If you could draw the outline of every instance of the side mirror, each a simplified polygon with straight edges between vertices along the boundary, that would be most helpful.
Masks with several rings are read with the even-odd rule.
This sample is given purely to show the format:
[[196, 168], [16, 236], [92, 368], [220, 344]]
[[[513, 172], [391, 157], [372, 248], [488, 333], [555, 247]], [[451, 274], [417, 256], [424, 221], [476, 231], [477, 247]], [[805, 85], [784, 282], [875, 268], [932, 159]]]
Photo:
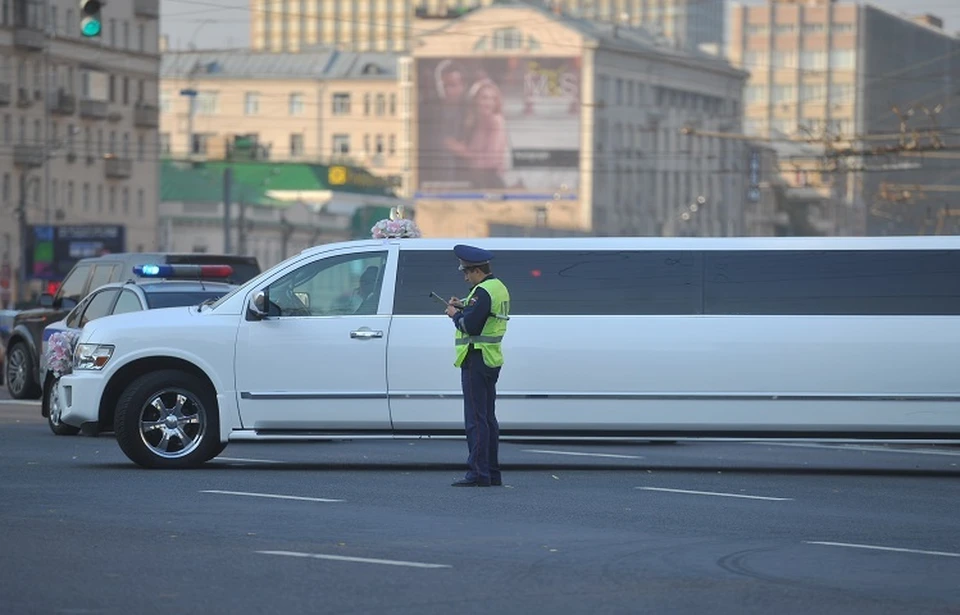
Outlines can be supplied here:
[[43, 308], [52, 308], [54, 305], [54, 299], [53, 295], [46, 293], [40, 295], [39, 300], [39, 306]]
[[251, 298], [248, 304], [248, 315], [254, 320], [262, 320], [268, 317], [267, 307], [269, 304], [269, 289], [265, 287], [265, 289], [254, 294]]

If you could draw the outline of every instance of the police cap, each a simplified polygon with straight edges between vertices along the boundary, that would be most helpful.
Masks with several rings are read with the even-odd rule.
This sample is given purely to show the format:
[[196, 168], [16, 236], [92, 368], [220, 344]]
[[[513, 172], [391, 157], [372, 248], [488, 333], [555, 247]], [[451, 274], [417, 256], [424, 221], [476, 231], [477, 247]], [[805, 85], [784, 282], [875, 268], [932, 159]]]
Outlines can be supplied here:
[[460, 261], [460, 268], [474, 267], [486, 264], [493, 258], [493, 254], [487, 250], [469, 245], [458, 244], [454, 248], [454, 253]]

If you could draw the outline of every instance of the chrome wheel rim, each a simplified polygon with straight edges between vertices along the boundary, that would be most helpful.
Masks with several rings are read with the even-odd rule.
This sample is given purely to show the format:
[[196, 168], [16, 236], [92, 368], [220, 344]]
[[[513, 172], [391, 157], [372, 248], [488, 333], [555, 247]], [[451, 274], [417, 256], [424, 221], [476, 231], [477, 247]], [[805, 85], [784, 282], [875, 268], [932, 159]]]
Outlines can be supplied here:
[[17, 346], [11, 353], [8, 359], [7, 370], [7, 380], [11, 392], [17, 395], [22, 393], [26, 385], [26, 377], [27, 361], [26, 354], [20, 346]]
[[142, 442], [152, 454], [165, 459], [178, 459], [190, 454], [199, 447], [206, 431], [205, 408], [198, 398], [188, 391], [177, 388], [166, 388], [152, 395], [141, 409], [139, 419], [139, 431]]

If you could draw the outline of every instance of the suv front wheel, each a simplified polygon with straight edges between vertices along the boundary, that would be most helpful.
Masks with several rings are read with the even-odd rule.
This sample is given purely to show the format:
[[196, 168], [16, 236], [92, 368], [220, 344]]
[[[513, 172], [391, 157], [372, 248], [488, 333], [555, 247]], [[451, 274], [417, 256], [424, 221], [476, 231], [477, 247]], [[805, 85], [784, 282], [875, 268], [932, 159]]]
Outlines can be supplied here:
[[208, 385], [192, 374], [176, 370], [163, 370], [146, 374], [133, 381], [122, 394], [117, 404], [114, 421], [116, 438], [122, 450], [131, 461], [148, 468], [173, 469], [196, 467], [219, 454], [222, 448], [219, 436], [219, 417], [215, 395]]
[[41, 392], [34, 376], [32, 356], [26, 344], [21, 341], [15, 343], [10, 347], [5, 366], [5, 377], [10, 395], [15, 399], [35, 399], [40, 397]]

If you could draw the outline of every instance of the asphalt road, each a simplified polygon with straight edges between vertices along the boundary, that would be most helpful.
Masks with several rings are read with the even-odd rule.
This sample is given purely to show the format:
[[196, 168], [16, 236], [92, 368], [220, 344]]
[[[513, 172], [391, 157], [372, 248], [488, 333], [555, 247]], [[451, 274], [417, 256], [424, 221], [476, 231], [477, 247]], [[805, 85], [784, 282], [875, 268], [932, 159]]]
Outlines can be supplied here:
[[648, 444], [503, 443], [504, 488], [450, 488], [463, 471], [465, 443], [448, 440], [345, 441], [298, 444], [233, 444], [206, 468], [190, 471], [147, 471], [128, 463], [112, 438], [55, 437], [49, 432], [35, 404], [0, 402], [0, 613], [115, 613], [119, 615], [165, 613], [439, 613], [818, 613], [960, 613], [960, 448], [702, 443]]

